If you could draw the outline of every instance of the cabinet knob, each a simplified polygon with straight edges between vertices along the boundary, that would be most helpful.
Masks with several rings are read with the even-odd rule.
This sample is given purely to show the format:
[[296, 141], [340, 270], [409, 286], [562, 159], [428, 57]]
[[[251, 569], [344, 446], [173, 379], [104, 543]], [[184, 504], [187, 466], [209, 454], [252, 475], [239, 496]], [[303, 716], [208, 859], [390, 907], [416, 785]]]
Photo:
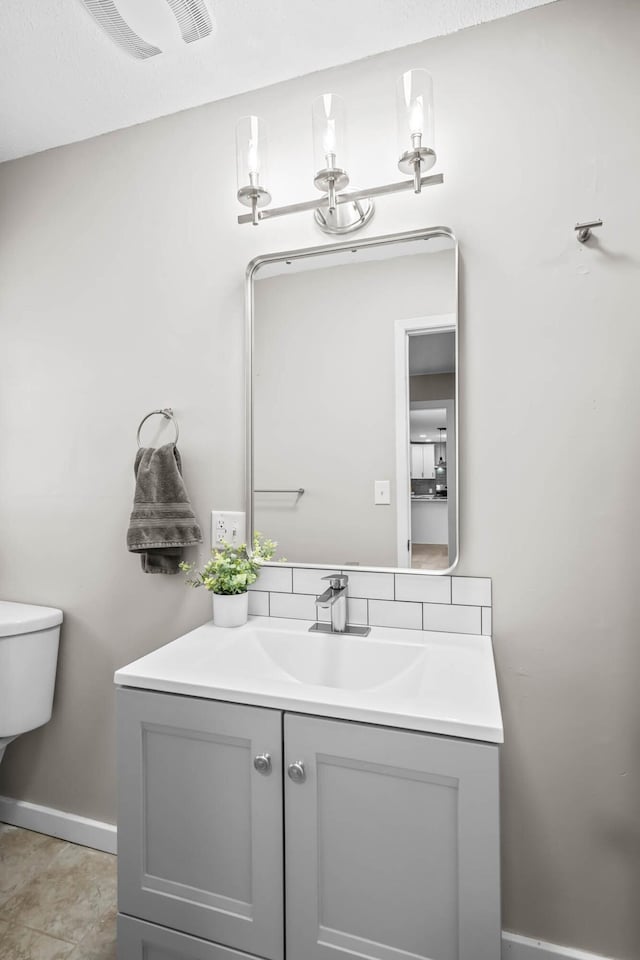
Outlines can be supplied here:
[[291, 780], [296, 783], [303, 783], [306, 779], [306, 773], [303, 762], [299, 761], [289, 763], [287, 770], [288, 775]]
[[254, 767], [260, 774], [267, 775], [271, 773], [272, 767], [271, 755], [269, 753], [266, 753], [255, 756], [254, 760]]

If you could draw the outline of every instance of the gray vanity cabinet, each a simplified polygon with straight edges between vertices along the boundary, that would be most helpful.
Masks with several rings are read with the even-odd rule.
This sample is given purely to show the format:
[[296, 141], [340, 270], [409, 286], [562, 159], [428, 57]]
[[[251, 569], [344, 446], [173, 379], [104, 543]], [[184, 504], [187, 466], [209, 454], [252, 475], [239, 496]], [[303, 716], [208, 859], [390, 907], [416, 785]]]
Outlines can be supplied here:
[[[119, 912], [271, 960], [283, 960], [282, 716], [279, 711], [132, 689], [118, 690], [119, 807], [118, 814], [118, 878]], [[120, 956], [129, 960], [155, 957], [153, 951], [125, 952], [120, 944]], [[269, 761], [256, 770], [255, 759], [269, 754]], [[224, 953], [211, 952], [206, 958], [227, 957]]]
[[284, 901], [286, 892], [286, 960], [496, 960], [500, 955], [498, 791], [498, 749], [496, 745], [169, 694], [129, 689], [119, 690], [119, 960], [241, 960], [248, 957], [284, 960]]
[[496, 960], [500, 955], [498, 750], [496, 746], [366, 725], [285, 714], [285, 764], [303, 763], [305, 780], [287, 778], [285, 790], [286, 850], [287, 960], [338, 960], [351, 957], [385, 960]]

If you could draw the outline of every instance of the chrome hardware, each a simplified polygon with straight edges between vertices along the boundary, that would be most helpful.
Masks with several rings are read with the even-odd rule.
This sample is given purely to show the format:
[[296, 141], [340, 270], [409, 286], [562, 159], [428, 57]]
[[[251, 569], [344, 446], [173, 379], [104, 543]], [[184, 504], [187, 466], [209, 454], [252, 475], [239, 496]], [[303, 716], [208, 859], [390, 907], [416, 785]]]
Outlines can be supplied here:
[[341, 574], [335, 574], [321, 578], [330, 582], [327, 590], [316, 598], [316, 607], [330, 610], [331, 633], [345, 633], [347, 625], [347, 594], [348, 576]]
[[[323, 212], [329, 208], [328, 198], [324, 198], [320, 201], [314, 200], [273, 208], [269, 207], [256, 211], [256, 216], [252, 213], [238, 216], [237, 220], [238, 224], [260, 222], [264, 220], [287, 215], [293, 213], [308, 211], [319, 209]], [[335, 200], [337, 206], [344, 204], [354, 205], [356, 201], [362, 200], [366, 201], [376, 197], [407, 190], [417, 191], [414, 179], [410, 180], [397, 182], [378, 187], [349, 192], [336, 195]], [[420, 177], [420, 188], [444, 183], [443, 173]], [[368, 218], [360, 218], [351, 229], [356, 229], [366, 223]]]
[[306, 773], [303, 761], [297, 761], [289, 764], [287, 770], [288, 775], [291, 780], [296, 783], [304, 783], [306, 779]]
[[348, 584], [348, 576], [343, 574], [335, 575], [332, 574], [321, 578], [323, 580], [328, 580], [330, 583], [330, 588], [334, 590], [339, 590], [345, 588]]
[[272, 767], [271, 755], [269, 753], [265, 753], [256, 756], [254, 759], [254, 767], [261, 775], [267, 775], [271, 773]]
[[305, 489], [301, 487], [296, 489], [254, 489], [254, 493], [262, 493], [260, 494], [274, 493], [287, 494], [285, 493], [295, 494], [299, 497], [305, 493]]
[[574, 228], [577, 233], [577, 240], [581, 243], [587, 242], [591, 236], [592, 229], [603, 225], [602, 219], [597, 219], [589, 222], [577, 223]]
[[336, 634], [354, 634], [362, 636], [369, 635], [370, 627], [353, 627], [348, 624], [347, 590], [348, 582], [348, 576], [344, 574], [332, 574], [321, 578], [330, 582], [326, 591], [316, 598], [316, 607], [330, 610], [330, 623], [317, 622], [309, 628], [309, 632], [318, 632]]
[[[344, 635], [350, 635], [364, 637], [369, 635], [371, 631], [370, 626], [360, 626], [348, 624], [343, 632]], [[310, 627], [308, 632], [327, 634], [335, 634], [335, 631], [333, 631], [329, 622], [316, 622]]]
[[179, 437], [179, 429], [177, 421], [171, 408], [163, 408], [152, 411], [142, 418], [138, 427], [137, 434], [137, 440], [138, 448], [142, 447], [141, 440], [141, 430], [146, 420], [155, 415], [161, 415], [166, 419], [172, 421], [175, 428], [175, 438], [174, 443], [177, 445]]

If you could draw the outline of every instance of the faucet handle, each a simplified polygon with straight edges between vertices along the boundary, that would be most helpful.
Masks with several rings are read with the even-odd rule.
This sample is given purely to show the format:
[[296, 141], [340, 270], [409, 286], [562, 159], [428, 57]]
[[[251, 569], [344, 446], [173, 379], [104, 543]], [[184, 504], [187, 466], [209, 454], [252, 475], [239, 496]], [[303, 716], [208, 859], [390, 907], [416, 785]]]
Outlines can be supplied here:
[[333, 574], [320, 578], [323, 580], [329, 580], [331, 589], [337, 590], [344, 589], [348, 584], [348, 576], [344, 574]]

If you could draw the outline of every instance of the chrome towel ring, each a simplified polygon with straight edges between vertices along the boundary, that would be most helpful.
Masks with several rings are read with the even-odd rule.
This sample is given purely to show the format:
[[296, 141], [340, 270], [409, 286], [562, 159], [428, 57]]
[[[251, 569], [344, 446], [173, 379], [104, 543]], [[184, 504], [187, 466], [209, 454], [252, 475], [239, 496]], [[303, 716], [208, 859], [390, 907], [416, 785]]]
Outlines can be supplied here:
[[177, 444], [179, 436], [179, 429], [177, 421], [171, 408], [163, 408], [161, 409], [153, 410], [142, 419], [137, 430], [137, 443], [139, 448], [141, 447], [140, 436], [142, 427], [146, 420], [155, 415], [161, 415], [167, 419], [172, 421], [175, 428], [175, 439], [174, 443]]

